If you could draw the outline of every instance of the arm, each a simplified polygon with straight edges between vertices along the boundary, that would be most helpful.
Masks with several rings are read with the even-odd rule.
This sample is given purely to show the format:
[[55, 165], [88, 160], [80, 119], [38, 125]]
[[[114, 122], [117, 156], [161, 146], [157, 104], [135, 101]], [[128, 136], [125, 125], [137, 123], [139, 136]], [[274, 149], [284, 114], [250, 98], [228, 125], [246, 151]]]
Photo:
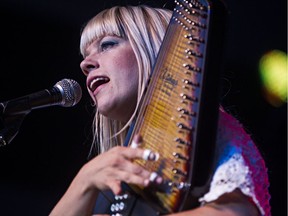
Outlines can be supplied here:
[[74, 179], [70, 185], [68, 189], [61, 199], [54, 208], [50, 214], [50, 216], [79, 215], [91, 215], [98, 194], [98, 190], [96, 188], [94, 189], [89, 189], [89, 183], [86, 181], [90, 178], [84, 173], [86, 172], [84, 167], [89, 165], [85, 165], [80, 171]]
[[146, 170], [138, 165], [132, 163], [132, 160], [138, 158], [142, 158], [144, 150], [139, 148], [115, 147], [104, 153], [99, 155], [83, 166], [74, 179], [66, 192], [54, 208], [50, 214], [50, 216], [62, 216], [91, 215], [99, 191], [108, 189], [112, 190], [114, 194], [121, 194], [121, 187], [120, 183], [123, 182], [147, 186], [149, 182], [150, 173]]
[[260, 215], [258, 210], [254, 203], [250, 201], [249, 197], [244, 195], [240, 190], [234, 190], [233, 192], [229, 193], [223, 195], [213, 202], [207, 204], [201, 207], [191, 210], [185, 211], [178, 213], [168, 215], [170, 216], [224, 216], [256, 216]]

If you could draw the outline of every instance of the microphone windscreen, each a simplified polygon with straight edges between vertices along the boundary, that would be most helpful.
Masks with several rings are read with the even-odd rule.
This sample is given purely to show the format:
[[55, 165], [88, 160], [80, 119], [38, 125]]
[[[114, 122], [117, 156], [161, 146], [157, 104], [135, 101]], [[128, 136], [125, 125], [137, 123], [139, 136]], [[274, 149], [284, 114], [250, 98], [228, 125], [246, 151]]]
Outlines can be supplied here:
[[79, 102], [82, 97], [82, 91], [81, 87], [75, 80], [69, 79], [62, 79], [62, 80], [57, 82], [57, 83], [53, 86], [59, 90], [62, 96], [62, 100], [60, 105], [66, 107], [70, 107], [75, 105]]

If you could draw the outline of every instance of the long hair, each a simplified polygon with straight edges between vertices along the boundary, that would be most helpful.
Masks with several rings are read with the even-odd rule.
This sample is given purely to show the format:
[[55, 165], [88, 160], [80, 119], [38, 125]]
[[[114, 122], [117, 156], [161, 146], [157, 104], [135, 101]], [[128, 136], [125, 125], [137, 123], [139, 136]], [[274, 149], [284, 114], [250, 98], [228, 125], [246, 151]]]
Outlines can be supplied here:
[[123, 143], [130, 124], [134, 117], [142, 95], [151, 72], [161, 44], [171, 17], [172, 13], [170, 10], [159, 8], [153, 8], [143, 5], [138, 6], [128, 6], [124, 7], [120, 6], [116, 6], [101, 12], [91, 19], [84, 28], [81, 35], [80, 46], [80, 52], [84, 57], [85, 50], [93, 41], [107, 35], [112, 35], [127, 39], [130, 43], [135, 54], [137, 60], [139, 75], [138, 94], [136, 109], [128, 122], [121, 122], [104, 116], [96, 109], [95, 117], [93, 123], [93, 130], [94, 132], [92, 149], [102, 152], [106, 151], [112, 147]]

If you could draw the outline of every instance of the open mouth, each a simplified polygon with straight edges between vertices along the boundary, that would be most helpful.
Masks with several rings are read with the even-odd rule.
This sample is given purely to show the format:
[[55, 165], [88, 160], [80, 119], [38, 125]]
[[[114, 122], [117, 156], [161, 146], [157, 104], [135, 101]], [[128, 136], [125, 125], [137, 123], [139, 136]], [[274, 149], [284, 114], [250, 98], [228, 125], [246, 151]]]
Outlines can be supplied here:
[[94, 79], [90, 82], [89, 89], [93, 92], [101, 85], [102, 85], [110, 81], [110, 79], [106, 77], [98, 77]]

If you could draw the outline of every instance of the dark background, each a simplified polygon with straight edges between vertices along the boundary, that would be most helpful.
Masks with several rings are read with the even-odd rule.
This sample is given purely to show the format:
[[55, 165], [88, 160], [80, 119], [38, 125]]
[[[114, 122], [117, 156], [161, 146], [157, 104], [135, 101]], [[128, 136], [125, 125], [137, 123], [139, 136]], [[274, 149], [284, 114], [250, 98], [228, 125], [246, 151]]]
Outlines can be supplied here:
[[[85, 90], [85, 78], [78, 67], [81, 60], [78, 49], [81, 26], [104, 7], [108, 7], [118, 1], [66, 0], [1, 0], [0, 7], [1, 48], [0, 101], [4, 101], [35, 92], [52, 86], [58, 81], [64, 78], [76, 79], [82, 85], [84, 97], [77, 106], [69, 108], [53, 107], [34, 111], [27, 116], [17, 136], [10, 145], [0, 148], [0, 215], [47, 215], [64, 192], [74, 176], [87, 159], [90, 144], [91, 102]], [[227, 94], [222, 99], [223, 105], [227, 108], [242, 121], [255, 140], [266, 161], [271, 184], [270, 191], [272, 195], [271, 202], [273, 215], [286, 215], [287, 201], [287, 121], [286, 104], [279, 107], [274, 107], [265, 100], [261, 92], [258, 69], [258, 64], [262, 55], [271, 50], [276, 49], [287, 52], [287, 2], [283, 0], [255, 0], [251, 1], [235, 0], [226, 0], [229, 11], [224, 77], [230, 81], [226, 83]], [[164, 1], [154, 1], [163, 6]]]

